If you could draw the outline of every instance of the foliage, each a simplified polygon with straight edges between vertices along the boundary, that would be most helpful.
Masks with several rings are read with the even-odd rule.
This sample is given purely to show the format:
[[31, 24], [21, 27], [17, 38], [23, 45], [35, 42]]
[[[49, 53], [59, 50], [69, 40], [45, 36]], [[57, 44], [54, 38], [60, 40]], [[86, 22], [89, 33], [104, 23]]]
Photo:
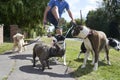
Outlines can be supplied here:
[[118, 0], [104, 0], [105, 10], [106, 8], [105, 12], [109, 15], [107, 15], [109, 20], [109, 35], [110, 37], [119, 38], [120, 39], [119, 35], [120, 37], [120, 26], [119, 28], [120, 22], [120, 1]]
[[89, 11], [88, 15], [87, 16], [86, 25], [91, 28], [94, 29], [104, 31], [107, 35], [108, 37], [119, 38], [120, 38], [119, 35], [120, 37], [120, 26], [119, 28], [120, 24], [120, 7], [119, 3], [120, 4], [119, 0], [103, 0], [103, 4], [102, 7], [101, 7], [94, 11]]
[[89, 11], [89, 12], [87, 16], [86, 25], [92, 29], [99, 30], [105, 32], [108, 36], [109, 31], [108, 33], [108, 21], [106, 15], [108, 15], [104, 13], [104, 9], [102, 8], [100, 8], [95, 11]]
[[[43, 0], [45, 1], [41, 0], [0, 0], [0, 23], [3, 23], [8, 26], [5, 26], [6, 29], [9, 25], [13, 24], [16, 24], [21, 28], [24, 30], [27, 30], [27, 32], [30, 32], [30, 30], [35, 28], [38, 25], [43, 23], [41, 23], [43, 19], [43, 13], [47, 4], [47, 2], [50, 0]], [[42, 27], [41, 25], [40, 27]]]

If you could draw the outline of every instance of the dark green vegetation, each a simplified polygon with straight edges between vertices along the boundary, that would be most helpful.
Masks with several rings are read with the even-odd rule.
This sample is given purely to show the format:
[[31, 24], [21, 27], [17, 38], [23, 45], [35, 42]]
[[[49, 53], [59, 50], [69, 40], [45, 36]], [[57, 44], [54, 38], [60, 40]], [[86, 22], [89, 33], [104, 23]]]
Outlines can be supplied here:
[[94, 11], [89, 11], [88, 15], [87, 16], [86, 25], [92, 29], [100, 30], [105, 32], [108, 37], [111, 37], [120, 39], [120, 1], [118, 0], [103, 0], [101, 7]]
[[[15, 24], [19, 26], [22, 30], [22, 31], [26, 31], [29, 34], [28, 37], [32, 37], [31, 34], [34, 34], [34, 31], [36, 35], [42, 35], [46, 32], [45, 31], [43, 28], [43, 22], [42, 24], [43, 16], [45, 8], [46, 7], [49, 0], [0, 0], [0, 24], [3, 23], [5, 24], [4, 29], [4, 36], [8, 38], [9, 39], [8, 37], [10, 37], [8, 34], [10, 31], [9, 25], [11, 25]], [[118, 0], [103, 0], [102, 5], [99, 6], [99, 8], [93, 11], [89, 11], [88, 15], [87, 16], [86, 20], [82, 19], [82, 23], [86, 24], [86, 25], [92, 29], [100, 30], [104, 31], [107, 35], [109, 37], [120, 38], [119, 35], [120, 37], [120, 1]], [[65, 21], [64, 33], [67, 31], [70, 26], [69, 22], [67, 22]], [[80, 19], [76, 19], [76, 22], [80, 24]], [[69, 37], [71, 37], [70, 35], [69, 33]], [[78, 16], [80, 16], [79, 14]]]

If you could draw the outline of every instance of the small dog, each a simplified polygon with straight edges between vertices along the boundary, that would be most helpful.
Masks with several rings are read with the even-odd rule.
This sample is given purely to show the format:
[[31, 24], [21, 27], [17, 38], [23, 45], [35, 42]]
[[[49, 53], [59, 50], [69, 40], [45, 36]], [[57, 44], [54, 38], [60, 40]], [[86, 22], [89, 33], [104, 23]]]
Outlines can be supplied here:
[[15, 51], [16, 48], [18, 48], [18, 52], [21, 52], [26, 50], [26, 47], [22, 45], [25, 45], [26, 43], [24, 41], [24, 35], [20, 34], [21, 33], [16, 33], [13, 37], [13, 45], [14, 43], [13, 47], [13, 51]]
[[65, 38], [63, 36], [59, 35], [55, 36], [55, 37], [54, 41], [53, 46], [49, 46], [42, 42], [40, 42], [36, 44], [35, 45], [33, 49], [33, 67], [35, 67], [36, 63], [35, 58], [38, 57], [42, 65], [42, 71], [46, 70], [45, 69], [45, 65], [46, 67], [47, 65], [48, 69], [51, 69], [49, 66], [49, 58], [54, 57], [61, 57], [65, 55], [65, 49], [66, 51], [65, 46], [65, 40], [64, 42]]
[[[108, 38], [108, 45], [110, 50], [112, 48], [118, 51], [120, 51], [120, 42], [117, 40], [113, 38]], [[82, 53], [86, 53], [87, 49], [86, 50], [85, 46], [83, 41], [80, 47], [80, 53], [78, 55], [78, 59]]]
[[86, 63], [90, 52], [94, 53], [93, 54], [93, 58], [92, 61], [93, 59], [92, 63], [94, 66], [93, 70], [97, 70], [98, 68], [98, 62], [99, 54], [102, 49], [105, 50], [107, 58], [107, 62], [110, 66], [111, 64], [109, 60], [109, 54], [108, 56], [109, 52], [108, 45], [107, 46], [108, 42], [107, 38], [104, 32], [100, 31], [93, 30], [88, 28], [89, 27], [78, 25], [76, 25], [72, 31], [72, 35], [75, 37], [82, 38], [86, 49], [87, 50], [85, 54], [83, 66], [82, 64], [81, 68], [85, 68], [86, 67]]

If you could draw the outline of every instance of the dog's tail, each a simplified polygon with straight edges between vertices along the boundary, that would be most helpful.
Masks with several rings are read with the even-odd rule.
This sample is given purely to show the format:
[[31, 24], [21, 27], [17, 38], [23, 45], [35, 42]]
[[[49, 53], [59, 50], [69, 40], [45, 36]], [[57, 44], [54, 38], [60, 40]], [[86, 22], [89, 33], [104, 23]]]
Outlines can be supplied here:
[[23, 46], [27, 46], [31, 44], [35, 43], [40, 40], [40, 36], [39, 38], [28, 43], [23, 45]]

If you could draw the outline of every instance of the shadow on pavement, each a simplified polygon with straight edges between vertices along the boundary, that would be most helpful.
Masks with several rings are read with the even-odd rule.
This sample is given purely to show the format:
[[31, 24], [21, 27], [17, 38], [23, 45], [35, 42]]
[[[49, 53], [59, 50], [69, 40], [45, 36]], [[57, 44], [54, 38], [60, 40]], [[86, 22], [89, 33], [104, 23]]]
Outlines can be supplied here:
[[13, 59], [26, 60], [32, 60], [32, 54], [15, 54], [17, 55], [9, 56], [9, 58]]
[[11, 51], [7, 51], [1, 54], [4, 55], [10, 55], [16, 53], [17, 53], [17, 51], [15, 52]]
[[[51, 77], [55, 77], [66, 78], [70, 78], [70, 73], [68, 74], [58, 74], [58, 72], [54, 71], [55, 72], [51, 72], [49, 71], [48, 73], [48, 69], [44, 69], [46, 70], [44, 72], [40, 71], [42, 70], [38, 68], [42, 66], [38, 65], [36, 67], [32, 67], [32, 65], [27, 65], [25, 66], [21, 66], [19, 69], [24, 72], [33, 74], [46, 75], [50, 76]], [[71, 76], [71, 78], [72, 78], [72, 77]]]

